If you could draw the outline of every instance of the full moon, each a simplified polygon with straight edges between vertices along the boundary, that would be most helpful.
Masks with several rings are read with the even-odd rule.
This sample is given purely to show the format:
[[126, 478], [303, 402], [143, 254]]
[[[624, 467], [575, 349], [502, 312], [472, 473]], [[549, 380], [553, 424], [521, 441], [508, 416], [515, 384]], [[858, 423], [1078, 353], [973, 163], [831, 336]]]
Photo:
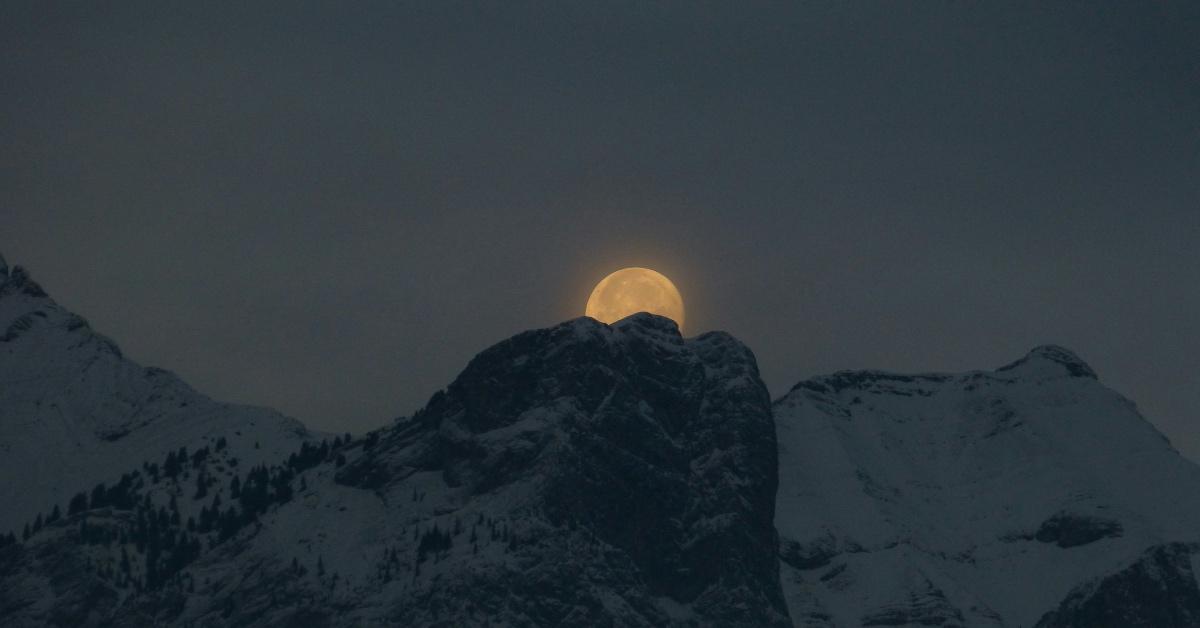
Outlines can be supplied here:
[[671, 318], [682, 330], [684, 322], [684, 309], [681, 295], [673, 283], [665, 276], [653, 270], [631, 266], [612, 273], [599, 282], [592, 292], [586, 306], [585, 314], [601, 322], [609, 324], [639, 312], [646, 312]]

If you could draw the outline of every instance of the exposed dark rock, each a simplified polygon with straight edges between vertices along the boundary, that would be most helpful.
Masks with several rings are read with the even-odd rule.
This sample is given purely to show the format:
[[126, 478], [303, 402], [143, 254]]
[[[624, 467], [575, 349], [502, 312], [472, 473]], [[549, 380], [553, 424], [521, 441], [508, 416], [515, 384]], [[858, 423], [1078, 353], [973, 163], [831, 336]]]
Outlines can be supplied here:
[[1064, 513], [1060, 513], [1051, 517], [1041, 524], [1034, 535], [1035, 540], [1045, 543], [1054, 543], [1060, 547], [1067, 548], [1084, 545], [1105, 538], [1122, 536], [1123, 528], [1119, 522], [1098, 517]]
[[871, 611], [861, 618], [862, 626], [910, 626], [914, 625], [927, 626], [961, 627], [965, 625], [962, 613], [949, 602], [942, 591], [926, 580], [920, 591], [911, 595], [907, 601]]
[[0, 288], [0, 292], [17, 292], [34, 297], [48, 297], [47, 293], [30, 276], [24, 267], [18, 265], [12, 267], [8, 274], [7, 279]]
[[69, 534], [65, 526], [59, 526], [55, 529], [48, 531], [35, 543], [16, 545], [0, 550], [0, 623], [7, 625], [21, 625], [36, 618], [40, 625], [68, 627], [98, 625], [116, 609], [120, 599], [119, 591], [98, 579], [89, 577], [85, 554], [75, 544], [63, 541], [61, 537]]
[[1172, 543], [1152, 547], [1136, 562], [1122, 570], [1079, 586], [1064, 599], [1057, 609], [1044, 615], [1036, 626], [1040, 628], [1062, 628], [1088, 626], [1105, 627], [1129, 627], [1180, 628], [1200, 625], [1200, 595], [1192, 565], [1192, 554], [1197, 551], [1197, 546], [1181, 543]]
[[[838, 392], [849, 389], [861, 389], [866, 390], [878, 385], [887, 386], [888, 392], [898, 392], [896, 388], [890, 385], [902, 384], [911, 385], [923, 383], [937, 383], [947, 381], [951, 376], [931, 373], [911, 375], [872, 370], [842, 371], [797, 383], [791, 390], [807, 389], [819, 392]], [[899, 390], [900, 394], [910, 395], [922, 392], [917, 387], [910, 390]]]
[[861, 551], [861, 547], [853, 543], [843, 544], [831, 535], [818, 538], [807, 543], [802, 543], [792, 540], [781, 540], [781, 546], [780, 559], [785, 563], [795, 568], [803, 570], [816, 569], [828, 565], [832, 558], [844, 552], [852, 552]]
[[[544, 623], [601, 621], [602, 599], [594, 597], [596, 589], [614, 591], [646, 622], [670, 622], [650, 601], [661, 596], [694, 607], [706, 620], [725, 625], [772, 625], [786, 622], [774, 555], [773, 504], [776, 481], [776, 450], [768, 398], [751, 353], [728, 334], [712, 333], [685, 341], [671, 320], [638, 314], [611, 327], [586, 319], [521, 334], [480, 353], [451, 385], [412, 420], [387, 432], [371, 452], [339, 473], [338, 482], [379, 490], [418, 469], [440, 471], [448, 485], [482, 496], [523, 484], [538, 496], [521, 507], [539, 512], [539, 542], [522, 553], [530, 565], [496, 583], [472, 577], [462, 583], [476, 603], [486, 607], [519, 590]], [[580, 575], [569, 579], [562, 571], [572, 537], [584, 532], [611, 548], [591, 561], [569, 560]], [[461, 605], [450, 588], [422, 602], [420, 607]]]
[[1044, 360], [1060, 365], [1070, 377], [1081, 377], [1093, 379], [1098, 379], [1097, 375], [1093, 369], [1081, 359], [1068, 349], [1055, 345], [1043, 345], [1033, 349], [1023, 358], [997, 369], [996, 372], [1003, 372], [1017, 369], [1036, 360]]

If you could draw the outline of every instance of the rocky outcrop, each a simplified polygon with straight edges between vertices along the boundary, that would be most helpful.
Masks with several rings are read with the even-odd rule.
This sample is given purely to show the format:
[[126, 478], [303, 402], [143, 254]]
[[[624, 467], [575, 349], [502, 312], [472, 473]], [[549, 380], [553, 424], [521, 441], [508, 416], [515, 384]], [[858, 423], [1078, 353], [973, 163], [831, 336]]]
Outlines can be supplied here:
[[1041, 524], [1034, 535], [1035, 540], [1045, 543], [1053, 543], [1063, 549], [1088, 544], [1104, 538], [1120, 537], [1124, 530], [1119, 522], [1099, 517], [1064, 513], [1057, 513]]
[[1100, 577], [1076, 587], [1056, 609], [1044, 615], [1037, 624], [1037, 628], [1065, 628], [1083, 626], [1106, 626], [1168, 628], [1184, 628], [1200, 625], [1200, 594], [1193, 565], [1198, 548], [1195, 544], [1171, 543], [1151, 547], [1138, 560], [1114, 573]]
[[[450, 386], [404, 426], [386, 432], [370, 452], [338, 473], [339, 482], [402, 498], [413, 475], [432, 471], [463, 504], [454, 510], [512, 518], [522, 540], [515, 552], [521, 571], [488, 571], [479, 561], [447, 576], [450, 586], [428, 591], [421, 604], [397, 605], [405, 622], [424, 623], [430, 606], [459, 607], [464, 622], [473, 608], [507, 608], [497, 621], [535, 615], [539, 624], [603, 624], [618, 604], [623, 625], [671, 625], [697, 621], [732, 626], [785, 624], [785, 611], [779, 594], [771, 514], [776, 483], [775, 442], [768, 398], [750, 351], [727, 334], [713, 333], [685, 341], [669, 319], [639, 314], [610, 327], [586, 318], [516, 336], [480, 354]], [[525, 602], [515, 608], [503, 601], [515, 593]], [[580, 558], [572, 548], [590, 548], [593, 558]]]

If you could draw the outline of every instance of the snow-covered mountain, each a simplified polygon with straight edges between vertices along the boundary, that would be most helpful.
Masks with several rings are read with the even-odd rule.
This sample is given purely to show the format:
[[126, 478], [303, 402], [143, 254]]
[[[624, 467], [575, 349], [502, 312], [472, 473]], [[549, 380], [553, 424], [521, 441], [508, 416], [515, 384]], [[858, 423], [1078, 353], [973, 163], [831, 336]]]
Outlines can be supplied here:
[[311, 436], [300, 423], [269, 409], [219, 403], [199, 393], [171, 373], [160, 369], [143, 367], [126, 358], [114, 342], [93, 330], [86, 320], [56, 304], [20, 265], [10, 268], [0, 256], [0, 480], [0, 534], [17, 533], [39, 513], [49, 514], [53, 505], [65, 505], [73, 494], [113, 480], [146, 461], [161, 461], [168, 452], [186, 446], [194, 451], [224, 436], [230, 453], [248, 464], [283, 459]]
[[419, 413], [362, 439], [308, 446], [272, 467], [234, 467], [227, 452], [210, 448], [130, 472], [116, 490], [90, 497], [23, 542], [0, 548], [0, 624], [110, 625], [697, 626], [789, 626], [780, 586], [773, 519], [777, 452], [769, 398], [750, 351], [727, 334], [712, 333], [684, 340], [671, 320], [640, 314], [611, 326], [587, 318], [521, 334], [484, 351]]
[[842, 372], [801, 382], [774, 404], [780, 448], [780, 484], [775, 521], [780, 535], [783, 587], [794, 623], [807, 626], [931, 625], [1000, 626], [1175, 626], [1200, 625], [1200, 597], [1192, 571], [1194, 543], [1200, 536], [1200, 468], [1180, 456], [1128, 400], [1102, 385], [1087, 364], [1064, 348], [1044, 346], [1002, 369], [955, 374], [902, 375], [875, 371]]
[[216, 403], [161, 370], [143, 368], [123, 358], [115, 345], [49, 299], [25, 271], [0, 264], [0, 495], [10, 506], [0, 526], [0, 625], [9, 626], [882, 626], [1200, 626], [1200, 468], [1181, 457], [1127, 400], [1102, 385], [1091, 368], [1065, 348], [1043, 346], [1000, 370], [908, 376], [876, 371], [841, 372], [804, 381], [772, 405], [750, 350], [726, 333], [684, 339], [668, 319], [641, 313], [610, 326], [585, 318], [515, 336], [482, 352], [419, 412], [360, 439], [320, 437], [273, 411]]

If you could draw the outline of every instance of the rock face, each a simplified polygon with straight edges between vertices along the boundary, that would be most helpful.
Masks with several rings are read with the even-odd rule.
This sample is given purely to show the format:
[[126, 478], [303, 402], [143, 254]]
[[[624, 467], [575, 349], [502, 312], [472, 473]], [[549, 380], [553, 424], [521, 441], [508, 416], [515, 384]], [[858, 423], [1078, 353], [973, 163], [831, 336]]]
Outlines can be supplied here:
[[1200, 625], [1200, 590], [1197, 585], [1195, 568], [1198, 548], [1195, 544], [1171, 543], [1151, 547], [1134, 563], [1116, 572], [1084, 583], [1072, 591], [1056, 610], [1046, 614], [1036, 625], [1040, 628], [1067, 628], [1081, 626], [1159, 627]]
[[167, 452], [185, 446], [196, 449], [223, 436], [243, 462], [280, 459], [311, 437], [300, 423], [271, 410], [219, 403], [201, 395], [168, 371], [141, 366], [123, 356], [116, 344], [90, 327], [87, 321], [55, 303], [21, 266], [8, 267], [0, 257], [0, 479], [0, 534], [20, 533], [22, 525], [33, 520], [38, 513], [48, 514], [54, 504], [64, 505], [76, 491], [89, 490], [98, 482], [110, 482], [144, 461], [160, 461]]
[[[791, 614], [797, 625], [958, 625], [1051, 626], [1192, 625], [1195, 583], [1183, 547], [1163, 543], [1195, 540], [1200, 530], [1200, 469], [1179, 455], [1127, 400], [1102, 385], [1089, 365], [1062, 347], [1040, 347], [1004, 368], [960, 374], [904, 375], [874, 371], [843, 372], [802, 382], [774, 405], [780, 441], [780, 484], [775, 518], [781, 541], [782, 580]], [[1147, 624], [1112, 621], [1117, 617], [1143, 617]], [[1152, 591], [1188, 591], [1165, 597]]]
[[768, 398], [749, 350], [728, 335], [715, 333], [684, 341], [671, 320], [639, 314], [610, 327], [586, 318], [514, 337], [480, 354], [453, 384], [402, 429], [390, 430], [373, 450], [338, 473], [339, 483], [375, 490], [389, 500], [403, 500], [423, 473], [437, 483], [437, 511], [464, 517], [503, 517], [520, 543], [501, 561], [470, 561], [443, 568], [449, 584], [429, 590], [423, 604], [395, 606], [403, 623], [424, 624], [430, 606], [451, 608], [450, 623], [456, 624], [486, 615], [501, 623], [536, 617], [535, 624], [601, 624], [615, 617], [627, 625], [666, 625], [696, 621], [731, 625], [776, 625], [785, 622], [774, 560], [766, 555], [775, 544], [771, 518], [776, 481], [775, 442]]
[[685, 341], [668, 319], [640, 314], [610, 326], [585, 318], [516, 336], [483, 352], [419, 413], [360, 440], [305, 449], [277, 466], [232, 469], [227, 455], [213, 452], [175, 464], [172, 478], [132, 474], [120, 492], [48, 524], [28, 541], [0, 549], [0, 621], [6, 624], [219, 625], [412, 625], [789, 626], [779, 581], [773, 514], [776, 483], [776, 446], [770, 403], [750, 351], [727, 334], [713, 333]]

